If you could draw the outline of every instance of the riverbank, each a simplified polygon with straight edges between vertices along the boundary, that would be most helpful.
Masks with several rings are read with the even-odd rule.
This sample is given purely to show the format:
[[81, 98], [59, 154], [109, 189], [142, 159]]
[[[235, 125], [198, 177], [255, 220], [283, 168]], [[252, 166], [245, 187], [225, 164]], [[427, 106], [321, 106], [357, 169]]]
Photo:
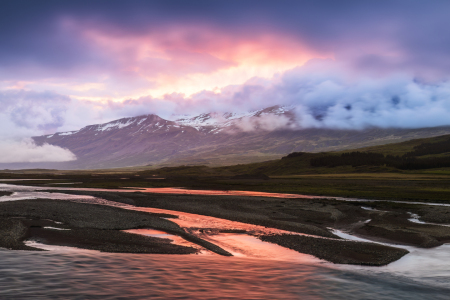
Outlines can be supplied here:
[[274, 235], [270, 236], [260, 236], [261, 240], [275, 243], [284, 247], [295, 250], [302, 253], [313, 255], [321, 259], [340, 264], [354, 264], [359, 265], [382, 266], [397, 260], [410, 252], [406, 250], [377, 244], [344, 240], [322, 239], [316, 239], [308, 236], [286, 235]]
[[416, 214], [426, 221], [436, 223], [450, 223], [450, 207], [417, 204], [382, 202], [362, 202], [339, 201], [331, 199], [300, 199], [257, 197], [230, 196], [186, 195], [158, 194], [137, 192], [131, 193], [123, 192], [63, 191], [65, 193], [89, 195], [113, 201], [135, 205], [139, 207], [152, 207], [198, 214], [269, 227], [322, 237], [339, 239], [329, 228], [338, 229], [376, 241], [427, 248], [441, 245], [450, 241], [450, 227], [428, 224], [419, 224], [410, 221], [411, 216], [408, 212]]
[[138, 228], [151, 228], [178, 235], [215, 253], [228, 256], [232, 254], [215, 245], [190, 234], [177, 225], [166, 218], [171, 218], [175, 216], [164, 214], [155, 214], [133, 211], [112, 207], [99, 205], [56, 200], [37, 199], [39, 200], [27, 200], [13, 201], [0, 203], [0, 216], [6, 225], [0, 232], [0, 247], [17, 250], [37, 250], [23, 244], [25, 240], [41, 241], [50, 244], [77, 247], [108, 252], [177, 254], [186, 254], [197, 253], [199, 249], [171, 244], [169, 240], [150, 237], [144, 237], [124, 232], [122, 230]]
[[[408, 252], [397, 248], [368, 243], [360, 243], [344, 241], [330, 231], [329, 227], [338, 228], [359, 222], [367, 218], [368, 211], [353, 204], [324, 199], [320, 200], [296, 199], [274, 199], [266, 197], [204, 196], [180, 195], [163, 195], [136, 193], [91, 192], [87, 191], [70, 191], [71, 194], [91, 195], [100, 198], [139, 207], [154, 207], [211, 216], [244, 223], [258, 225], [303, 234], [314, 235], [307, 238], [300, 235], [289, 236], [289, 246], [285, 242], [286, 237], [274, 234], [268, 237], [260, 233], [256, 236], [276, 244], [321, 258], [336, 263], [367, 265], [384, 265], [396, 260]], [[4, 233], [1, 239], [3, 247], [25, 250], [27, 246], [20, 242], [26, 240], [40, 241], [48, 244], [72, 246], [109, 252], [164, 253], [182, 254], [197, 253], [198, 249], [171, 244], [165, 239], [139, 236], [123, 232], [121, 230], [140, 228], [151, 228], [174, 234], [218, 254], [232, 255], [212, 242], [200, 237], [194, 232], [206, 232], [209, 228], [183, 228], [167, 219], [175, 216], [168, 214], [154, 214], [132, 211], [116, 207], [56, 200], [21, 200], [0, 203], [0, 216], [16, 224], [23, 231], [15, 237], [15, 244], [6, 243], [8, 232]], [[341, 249], [338, 254], [331, 249]], [[229, 227], [222, 232], [231, 232]], [[366, 254], [355, 256], [357, 252]]]

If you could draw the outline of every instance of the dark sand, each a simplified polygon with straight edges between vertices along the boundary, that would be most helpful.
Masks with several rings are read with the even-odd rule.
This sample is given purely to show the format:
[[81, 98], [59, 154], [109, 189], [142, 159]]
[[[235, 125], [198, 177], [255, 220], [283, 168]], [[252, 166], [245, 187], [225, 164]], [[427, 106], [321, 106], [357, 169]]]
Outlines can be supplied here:
[[320, 239], [306, 236], [294, 235], [272, 235], [270, 236], [261, 236], [260, 240], [271, 242], [295, 250], [299, 252], [313, 255], [317, 257], [334, 263], [347, 264], [381, 266], [388, 264], [401, 258], [409, 252], [406, 250], [377, 244], [371, 243], [342, 240]]
[[[405, 212], [411, 212], [426, 216], [427, 220], [439, 221], [447, 221], [447, 208], [418, 205], [396, 204], [384, 202], [374, 203], [343, 202], [330, 199], [290, 199], [257, 197], [155, 194], [137, 192], [129, 193], [76, 191], [57, 191], [71, 194], [90, 195], [112, 201], [143, 207], [151, 207], [204, 215], [295, 232], [330, 238], [329, 240], [318, 238], [286, 235], [264, 236], [260, 239], [337, 263], [372, 265], [382, 265], [396, 260], [407, 253], [406, 250], [369, 243], [342, 241], [327, 228], [335, 228], [373, 240], [422, 247], [434, 247], [450, 241], [450, 227], [412, 223], [408, 220], [411, 216]], [[163, 241], [153, 240], [142, 241], [137, 238], [132, 241], [126, 237], [128, 233], [113, 234], [116, 246], [110, 247], [106, 238], [96, 239], [99, 234], [96, 230], [102, 230], [104, 234], [119, 230], [138, 228], [151, 228], [177, 235], [222, 255], [230, 255], [226, 250], [191, 234], [172, 222], [160, 217], [172, 217], [169, 215], [151, 214], [97, 205], [48, 200], [33, 200], [0, 203], [0, 215], [12, 222], [12, 217], [23, 217], [30, 220], [45, 219], [62, 222], [74, 231], [54, 232], [50, 233], [45, 229], [33, 229], [25, 222], [10, 224], [8, 228], [21, 237], [13, 244], [11, 236], [2, 235], [2, 246], [14, 249], [27, 247], [17, 242], [25, 237], [40, 237], [51, 243], [60, 244], [69, 240], [78, 247], [113, 252], [187, 253], [193, 250], [180, 246], [167, 244]], [[153, 250], [143, 250], [147, 243], [153, 244]], [[360, 206], [370, 206], [380, 210], [365, 210]], [[103, 246], [94, 245], [96, 240], [103, 242]], [[139, 251], [137, 244], [142, 246]], [[81, 243], [81, 237], [86, 238]]]
[[[174, 223], [160, 217], [174, 217], [166, 214], [152, 214], [105, 206], [56, 200], [20, 200], [0, 203], [0, 215], [4, 224], [0, 233], [0, 247], [21, 250], [31, 250], [23, 244], [23, 240], [30, 239], [44, 241], [50, 244], [65, 245], [110, 252], [176, 253], [181, 254], [193, 253], [199, 251], [193, 248], [170, 244], [166, 239], [146, 237], [119, 231], [122, 230], [140, 228], [150, 228], [178, 235], [209, 250], [222, 255], [231, 255], [230, 253], [211, 243], [190, 234]], [[63, 230], [45, 229], [44, 226], [56, 227], [70, 230]], [[63, 223], [56, 226], [56, 222]]]
[[[435, 222], [450, 223], [450, 207], [384, 202], [347, 202], [328, 199], [290, 199], [259, 197], [229, 196], [183, 195], [156, 194], [146, 193], [128, 193], [88, 192], [73, 191], [69, 193], [90, 195], [113, 201], [121, 202], [143, 207], [152, 207], [211, 216], [246, 223], [286, 230], [306, 234], [340, 239], [327, 228], [335, 228], [373, 240], [427, 248], [438, 246], [450, 241], [450, 227], [415, 223], [408, 221], [411, 217], [407, 212], [417, 213], [422, 221]], [[379, 210], [368, 210], [361, 208], [365, 205]]]
[[20, 250], [40, 250], [35, 248], [29, 247], [23, 244], [22, 240], [23, 241], [27, 235], [28, 229], [20, 220], [1, 217], [0, 222], [0, 247], [9, 249]]
[[[285, 199], [261, 197], [229, 196], [185, 195], [159, 194], [143, 193], [139, 192], [131, 193], [119, 192], [121, 193], [107, 192], [73, 191], [59, 191], [65, 193], [84, 195], [89, 195], [113, 201], [134, 205], [140, 207], [151, 207], [211, 216], [230, 220], [296, 232], [327, 237], [339, 238], [328, 230], [326, 227], [335, 223], [333, 212], [328, 210], [332, 207], [322, 207], [322, 203], [317, 205], [321, 207], [317, 211], [308, 209], [315, 202], [301, 199]], [[283, 212], [285, 209], [289, 210], [293, 209], [296, 213], [306, 212], [305, 216], [298, 216]], [[327, 222], [321, 220], [317, 220], [317, 215], [323, 215]]]
[[[331, 238], [336, 240], [327, 240], [311, 237], [307, 240], [308, 246], [305, 246], [303, 237], [277, 236], [264, 236], [263, 239], [300, 252], [314, 255], [332, 262], [371, 265], [382, 265], [396, 260], [408, 252], [405, 250], [369, 243], [339, 241], [339, 237], [335, 235], [328, 229], [329, 227], [346, 230], [354, 233], [364, 225], [367, 220], [376, 216], [377, 212], [362, 209], [360, 204], [324, 199], [287, 199], [256, 197], [222, 196], [176, 195], [139, 193], [89, 192], [72, 191], [73, 194], [85, 194], [113, 201], [125, 203], [143, 207], [152, 207], [205, 215], [246, 223], [281, 229], [295, 232]], [[403, 241], [392, 234], [391, 241], [407, 244], [414, 244], [409, 240]], [[379, 238], [376, 234], [365, 234], [365, 237]], [[335, 247], [341, 248], [340, 254], [334, 254]], [[405, 221], [411, 224], [416, 225], [410, 222], [402, 215]], [[438, 229], [443, 228], [437, 225]]]
[[[130, 234], [122, 231], [114, 230], [106, 230], [86, 228], [75, 228], [68, 230], [60, 230], [34, 225], [29, 228], [26, 238], [32, 240], [50, 245], [68, 246], [101, 251], [106, 252], [135, 253], [172, 254], [190, 254], [198, 252], [195, 248], [176, 245], [171, 243], [171, 240], [167, 239]], [[24, 223], [35, 223], [34, 220], [25, 220]]]
[[377, 240], [396, 243], [424, 248], [430, 248], [439, 246], [450, 241], [450, 227], [424, 224], [413, 223], [407, 219], [411, 218], [410, 214], [398, 212], [382, 212], [380, 213], [374, 213], [370, 222], [367, 223], [360, 227], [356, 227], [352, 230], [355, 234], [363, 236], [369, 236]]

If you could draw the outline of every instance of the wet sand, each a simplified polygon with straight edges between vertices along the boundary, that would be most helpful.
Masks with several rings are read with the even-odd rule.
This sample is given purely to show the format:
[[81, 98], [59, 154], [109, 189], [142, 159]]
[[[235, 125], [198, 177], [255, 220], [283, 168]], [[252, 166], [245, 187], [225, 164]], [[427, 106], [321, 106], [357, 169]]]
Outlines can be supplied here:
[[[417, 220], [423, 221], [423, 217], [437, 223], [447, 221], [450, 207], [388, 202], [348, 202], [314, 197], [306, 198], [290, 198], [247, 196], [217, 194], [215, 190], [212, 195], [166, 194], [157, 194], [145, 192], [125, 192], [90, 190], [68, 190], [58, 189], [57, 193], [48, 193], [40, 187], [40, 196], [54, 195], [56, 200], [61, 193], [67, 193], [66, 200], [88, 202], [95, 196], [99, 205], [53, 200], [26, 200], [0, 203], [0, 215], [10, 219], [20, 217], [30, 220], [45, 219], [62, 222], [74, 230], [70, 233], [61, 231], [31, 228], [28, 221], [8, 226], [21, 233], [24, 225], [29, 236], [40, 237], [52, 243], [57, 244], [63, 241], [68, 245], [104, 251], [140, 252], [132, 249], [128, 245], [135, 243], [126, 237], [128, 233], [115, 235], [116, 249], [110, 249], [104, 246], [93, 247], [95, 238], [100, 234], [94, 230], [106, 230], [154, 229], [169, 233], [219, 254], [231, 255], [231, 249], [225, 249], [216, 243], [221, 232], [244, 233], [281, 246], [337, 263], [369, 265], [383, 265], [396, 260], [408, 252], [394, 247], [382, 246], [372, 243], [348, 242], [335, 235], [332, 228], [374, 241], [427, 248], [438, 246], [450, 241], [450, 227], [433, 224], [421, 224], [410, 221], [412, 212], [418, 216]], [[173, 219], [175, 214], [181, 217], [183, 212], [202, 216], [196, 220]], [[257, 226], [266, 230], [249, 229], [252, 226], [226, 226], [226, 220]], [[203, 216], [221, 218], [219, 225], [211, 227], [214, 221], [202, 222]], [[174, 243], [165, 250], [157, 250], [163, 253], [174, 253]], [[163, 241], [154, 240], [154, 247], [162, 247]], [[17, 243], [10, 249], [19, 249], [27, 246]], [[117, 207], [108, 207], [104, 205], [127, 206], [128, 211]], [[11, 244], [11, 236], [3, 238], [5, 244]], [[21, 195], [17, 195], [3, 198], [20, 199]], [[193, 251], [180, 248], [176, 250], [185, 253]], [[141, 210], [146, 212], [130, 212], [129, 209]], [[96, 208], [81, 208], [81, 204]], [[80, 242], [82, 236], [87, 238], [84, 242]], [[103, 239], [104, 244], [111, 242]], [[172, 222], [164, 218], [172, 218]], [[70, 244], [68, 240], [76, 240]], [[333, 251], [339, 248], [339, 253]]]
[[[68, 246], [110, 252], [138, 253], [181, 254], [191, 254], [200, 252], [198, 248], [173, 244], [170, 239], [139, 235], [122, 231], [127, 229], [140, 228], [150, 228], [157, 229], [174, 234], [218, 254], [231, 255], [231, 253], [216, 244], [214, 238], [209, 238], [210, 234], [227, 232], [231, 233], [244, 232], [259, 236], [261, 240], [268, 241], [299, 252], [312, 255], [336, 263], [367, 265], [383, 265], [396, 260], [408, 252], [407, 251], [390, 247], [367, 243], [348, 242], [343, 240], [292, 235], [277, 231], [265, 230], [256, 226], [243, 226], [249, 230], [239, 229], [239, 224], [223, 224], [219, 227], [206, 229], [199, 229], [188, 227], [183, 229], [175, 223], [160, 217], [173, 218], [171, 214], [132, 211], [119, 208], [90, 204], [53, 200], [24, 200], [20, 201], [0, 203], [1, 214], [3, 223], [8, 224], [0, 234], [0, 246], [8, 249], [25, 250], [36, 250], [24, 244], [23, 241], [33, 241], [50, 245]], [[339, 254], [333, 251], [336, 247], [340, 249]], [[195, 234], [197, 230], [203, 238]], [[188, 221], [184, 221], [184, 225], [189, 225]], [[274, 233], [268, 236], [263, 233]], [[212, 224], [207, 219], [206, 224]], [[209, 231], [207, 235], [205, 230]]]
[[[110, 252], [165, 253], [185, 254], [199, 252], [196, 249], [172, 244], [166, 240], [157, 238], [144, 237], [120, 231], [122, 230], [140, 228], [153, 228], [178, 235], [215, 253], [227, 256], [232, 254], [209, 242], [190, 234], [173, 222], [164, 218], [175, 217], [167, 214], [153, 214], [100, 205], [70, 202], [66, 201], [37, 199], [39, 200], [25, 200], [0, 203], [0, 215], [5, 225], [0, 232], [0, 247], [18, 250], [32, 250], [22, 242], [34, 239], [50, 244], [70, 246]], [[44, 227], [50, 227], [71, 230], [57, 230]]]
[[419, 214], [419, 220], [441, 222], [450, 221], [450, 207], [443, 206], [387, 202], [374, 202], [338, 201], [330, 199], [301, 199], [258, 197], [202, 195], [179, 195], [143, 193], [139, 192], [127, 193], [75, 191], [67, 191], [68, 193], [90, 195], [113, 201], [135, 205], [139, 207], [151, 207], [211, 216], [246, 223], [317, 236], [340, 239], [329, 230], [329, 227], [377, 241], [421, 247], [434, 247], [450, 242], [450, 227], [428, 224], [418, 224], [410, 221], [411, 216], [408, 212]]
[[[450, 223], [450, 207], [442, 206], [378, 202], [376, 203], [367, 203], [372, 210], [368, 210], [369, 214], [368, 221], [351, 226], [347, 226], [347, 231], [359, 236], [368, 237], [374, 240], [382, 242], [395, 243], [403, 245], [409, 245], [422, 248], [430, 248], [439, 246], [450, 242], [450, 226], [442, 226], [438, 223]], [[417, 216], [416, 220], [412, 221], [412, 214]], [[434, 224], [430, 224], [425, 221], [435, 222]]]
[[[221, 222], [219, 227], [197, 229], [188, 224], [179, 225], [164, 218], [174, 218], [171, 214], [132, 211], [116, 207], [56, 200], [27, 200], [4, 202], [0, 203], [0, 215], [5, 220], [13, 220], [17, 234], [12, 245], [10, 236], [6, 231], [0, 238], [0, 246], [12, 249], [31, 249], [22, 242], [32, 240], [49, 244], [71, 246], [108, 252], [167, 253], [187, 254], [199, 252], [196, 248], [172, 244], [166, 239], [141, 236], [121, 231], [126, 229], [148, 228], [155, 229], [174, 234], [218, 254], [232, 256], [230, 252], [217, 245], [211, 235], [211, 231], [245, 232], [275, 244], [337, 263], [369, 265], [383, 265], [395, 260], [408, 252], [391, 247], [386, 247], [380, 252], [379, 245], [367, 243], [344, 243], [326, 227], [332, 223], [337, 224], [337, 220], [341, 218], [343, 213], [324, 203], [296, 203], [303, 207], [296, 212], [297, 219], [293, 221], [292, 214], [287, 218], [286, 213], [273, 216], [273, 208], [284, 209], [283, 202], [291, 211], [295, 205], [285, 202], [290, 199], [279, 200], [275, 204], [270, 198], [228, 197], [189, 196], [183, 195], [164, 195], [164, 197], [138, 193], [130, 193], [117, 195], [113, 193], [96, 192], [95, 197], [136, 204], [136, 209], [161, 206], [161, 203], [181, 211], [189, 209], [196, 213], [202, 212], [206, 215], [219, 214], [221, 218], [263, 227], [278, 228], [278, 231], [255, 229], [250, 230], [246, 227], [226, 226]], [[306, 234], [316, 233], [314, 237], [309, 237], [307, 241], [308, 249], [304, 248], [305, 238], [293, 237], [284, 231], [292, 229], [296, 232]], [[340, 245], [346, 245], [341, 250], [341, 255], [323, 255], [325, 249], [333, 249]], [[310, 219], [315, 219], [314, 225], [300, 223]], [[377, 255], [355, 255], [355, 252], [365, 252]], [[353, 214], [351, 220], [359, 218]], [[54, 228], [65, 229], [71, 230], [58, 230]], [[321, 237], [328, 238], [326, 242]], [[285, 239], [290, 239], [287, 245]]]
[[284, 247], [295, 250], [299, 252], [313, 255], [317, 257], [334, 263], [345, 264], [380, 266], [386, 265], [399, 259], [410, 252], [406, 250], [372, 243], [330, 239], [319, 239], [306, 236], [292, 235], [274, 235], [272, 236], [260, 236], [261, 240], [275, 243]]

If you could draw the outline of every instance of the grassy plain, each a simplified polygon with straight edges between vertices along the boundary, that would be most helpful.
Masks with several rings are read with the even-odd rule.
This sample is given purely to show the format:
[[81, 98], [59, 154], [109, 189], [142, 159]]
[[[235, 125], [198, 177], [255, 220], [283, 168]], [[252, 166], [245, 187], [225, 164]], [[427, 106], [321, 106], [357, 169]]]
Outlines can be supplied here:
[[[98, 188], [116, 189], [126, 187], [182, 187], [192, 189], [240, 190], [315, 195], [334, 197], [338, 196], [359, 198], [419, 201], [450, 202], [450, 168], [438, 168], [418, 170], [402, 170], [385, 166], [364, 166], [313, 167], [310, 163], [311, 159], [327, 155], [339, 155], [347, 151], [327, 153], [300, 153], [290, 157], [264, 162], [248, 164], [241, 164], [222, 167], [190, 166], [168, 167], [156, 169], [149, 167], [134, 167], [117, 169], [97, 170], [25, 170], [0, 172], [0, 178], [7, 179], [36, 179], [37, 181], [14, 182], [20, 184], [28, 184], [48, 186]], [[356, 149], [357, 151], [380, 153], [387, 155], [402, 155], [413, 150], [418, 146], [424, 143], [437, 143], [447, 140], [450, 136], [442, 136], [433, 138], [412, 140], [400, 143]], [[442, 156], [446, 153], [439, 153], [434, 156]]]
[[[8, 183], [45, 186], [66, 187], [100, 188], [113, 189], [128, 187], [180, 187], [196, 189], [241, 190], [326, 196], [331, 197], [344, 197], [417, 201], [450, 202], [450, 177], [449, 170], [442, 170], [415, 172], [390, 172], [370, 173], [366, 172], [282, 175], [270, 175], [268, 180], [260, 179], [249, 174], [248, 178], [235, 178], [240, 172], [220, 174], [216, 169], [194, 167], [184, 168], [178, 172], [176, 167], [170, 170], [154, 170], [141, 172], [111, 173], [85, 173], [79, 174], [68, 172], [61, 175], [47, 174], [0, 174], [1, 177], [10, 179], [20, 177], [33, 178], [37, 181], [9, 181]], [[54, 179], [49, 181], [40, 179]]]

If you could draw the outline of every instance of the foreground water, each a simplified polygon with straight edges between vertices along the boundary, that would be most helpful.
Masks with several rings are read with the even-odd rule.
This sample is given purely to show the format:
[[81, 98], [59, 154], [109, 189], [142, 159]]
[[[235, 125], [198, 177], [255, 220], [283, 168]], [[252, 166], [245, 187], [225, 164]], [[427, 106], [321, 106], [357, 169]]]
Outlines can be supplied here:
[[448, 299], [449, 289], [420, 283], [406, 278], [387, 273], [372, 272], [368, 270], [341, 270], [323, 266], [266, 260], [230, 257], [150, 255], [101, 253], [90, 251], [55, 250], [50, 252], [32, 252], [0, 250], [0, 296], [4, 299], [50, 299], [54, 298], [73, 299], [166, 299]]
[[[0, 248], [0, 299], [49, 299], [53, 298], [88, 299], [152, 298], [159, 299], [448, 299], [450, 292], [450, 244], [432, 249], [407, 248], [411, 253], [385, 267], [365, 267], [330, 264], [316, 258], [274, 245], [266, 243], [246, 234], [223, 234], [209, 236], [210, 240], [233, 253], [235, 257], [224, 257], [212, 254], [178, 256], [173, 255], [125, 254], [104, 253], [65, 247], [47, 247], [52, 251], [44, 252], [10, 251]], [[35, 191], [36, 188], [2, 185], [1, 189], [15, 191], [14, 195], [1, 197], [0, 201], [13, 201], [34, 198], [48, 198], [87, 202], [109, 205], [123, 205], [87, 196], [68, 195]], [[209, 217], [177, 212], [168, 211], [176, 214], [181, 218], [175, 219], [182, 227], [190, 227], [195, 223], [198, 227], [217, 228], [241, 228], [252, 231], [270, 230], [251, 225]], [[138, 230], [134, 233], [172, 238], [177, 243], [184, 241], [161, 232]], [[138, 208], [145, 211], [164, 212], [150, 208]], [[357, 239], [344, 233], [338, 233], [344, 238]]]

